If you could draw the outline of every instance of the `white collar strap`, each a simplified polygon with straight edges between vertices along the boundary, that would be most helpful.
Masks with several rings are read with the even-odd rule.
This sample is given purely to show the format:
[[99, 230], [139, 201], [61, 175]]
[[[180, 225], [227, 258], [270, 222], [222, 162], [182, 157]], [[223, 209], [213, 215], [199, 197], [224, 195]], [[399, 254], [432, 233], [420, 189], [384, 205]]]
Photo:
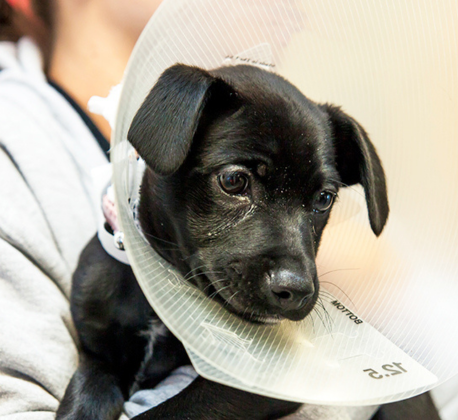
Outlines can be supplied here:
[[99, 224], [97, 236], [102, 246], [109, 255], [115, 259], [127, 265], [130, 265], [124, 246], [124, 234], [120, 229], [118, 223], [116, 209], [114, 201], [113, 189], [111, 185], [107, 189], [105, 194], [102, 197], [102, 209], [104, 217]]

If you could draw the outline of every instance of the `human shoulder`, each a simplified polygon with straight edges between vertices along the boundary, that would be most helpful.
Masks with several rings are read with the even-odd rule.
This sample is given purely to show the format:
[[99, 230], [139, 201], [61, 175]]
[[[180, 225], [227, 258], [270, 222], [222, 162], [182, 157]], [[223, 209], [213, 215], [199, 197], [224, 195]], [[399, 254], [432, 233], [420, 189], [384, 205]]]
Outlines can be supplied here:
[[[91, 169], [99, 162], [103, 164], [106, 160], [89, 130], [79, 116], [60, 94], [47, 83], [42, 73], [27, 70], [33, 63], [23, 63], [22, 67], [10, 63], [10, 67], [0, 71], [0, 238], [6, 238], [23, 252], [27, 252], [41, 263], [50, 265], [64, 263], [70, 272], [76, 265], [80, 251], [95, 232], [97, 223], [97, 210], [92, 189]], [[0, 64], [5, 62], [5, 57], [0, 55]], [[48, 245], [47, 256], [42, 254]]]

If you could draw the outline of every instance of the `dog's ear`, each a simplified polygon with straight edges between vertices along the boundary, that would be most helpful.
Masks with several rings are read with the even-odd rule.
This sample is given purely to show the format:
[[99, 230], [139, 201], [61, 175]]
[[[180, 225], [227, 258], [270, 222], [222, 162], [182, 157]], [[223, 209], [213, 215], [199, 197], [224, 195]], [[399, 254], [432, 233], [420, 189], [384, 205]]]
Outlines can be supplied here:
[[[234, 93], [231, 87], [222, 80], [213, 76], [200, 68], [177, 64], [164, 71], [146, 98], [134, 117], [127, 136], [133, 146], [153, 171], [161, 175], [169, 175], [175, 172], [182, 164], [187, 156], [205, 109], [207, 105], [217, 97], [219, 103], [230, 102], [229, 97]], [[228, 97], [226, 101], [221, 97]]]
[[336, 106], [325, 104], [323, 106], [329, 116], [333, 134], [333, 142], [336, 152], [336, 165], [343, 184], [351, 185], [359, 183], [363, 186], [365, 193], [371, 227], [374, 233], [378, 236], [382, 231], [388, 218], [389, 210], [385, 174], [379, 157], [374, 146], [362, 126]]

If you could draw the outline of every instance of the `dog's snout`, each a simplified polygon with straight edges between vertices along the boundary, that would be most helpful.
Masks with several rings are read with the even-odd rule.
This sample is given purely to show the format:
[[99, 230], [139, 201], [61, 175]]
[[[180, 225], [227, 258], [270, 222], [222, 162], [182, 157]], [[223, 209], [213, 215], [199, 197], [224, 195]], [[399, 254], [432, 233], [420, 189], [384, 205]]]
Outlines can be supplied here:
[[279, 269], [269, 271], [270, 283], [270, 290], [271, 294], [270, 299], [271, 303], [285, 311], [297, 310], [304, 306], [309, 298], [313, 296], [315, 292], [315, 288], [312, 280], [299, 273], [297, 273], [288, 269]]

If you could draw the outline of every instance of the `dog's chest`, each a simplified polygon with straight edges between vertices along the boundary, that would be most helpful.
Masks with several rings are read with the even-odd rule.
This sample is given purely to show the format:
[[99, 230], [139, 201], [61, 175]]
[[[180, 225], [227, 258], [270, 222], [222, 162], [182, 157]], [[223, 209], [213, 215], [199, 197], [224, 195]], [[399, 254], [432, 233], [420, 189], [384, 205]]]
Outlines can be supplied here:
[[152, 317], [149, 322], [148, 328], [139, 333], [146, 339], [143, 359], [140, 364], [139, 370], [135, 376], [135, 381], [131, 389], [131, 394], [139, 389], [151, 388], [155, 386], [175, 369], [180, 366], [189, 363], [189, 360], [182, 344], [167, 328], [158, 317]]

